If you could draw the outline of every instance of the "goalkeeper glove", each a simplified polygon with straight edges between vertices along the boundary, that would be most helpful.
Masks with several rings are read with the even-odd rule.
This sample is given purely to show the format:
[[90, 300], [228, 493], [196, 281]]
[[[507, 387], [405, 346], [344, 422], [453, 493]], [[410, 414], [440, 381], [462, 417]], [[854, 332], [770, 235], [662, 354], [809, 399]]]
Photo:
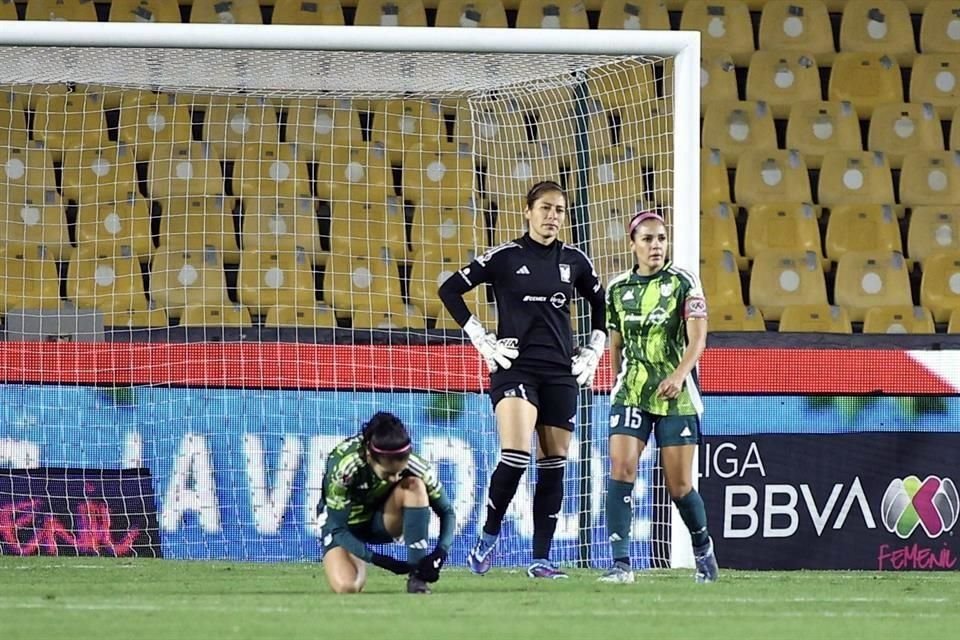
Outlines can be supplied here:
[[588, 387], [592, 385], [594, 376], [606, 344], [606, 334], [598, 330], [593, 330], [587, 345], [579, 349], [572, 359], [571, 373], [576, 377], [578, 384]]
[[388, 555], [378, 553], [374, 553], [372, 559], [372, 563], [376, 566], [398, 575], [402, 575], [409, 574], [412, 569], [411, 565], [407, 562], [396, 559]]
[[474, 346], [483, 357], [491, 374], [499, 369], [510, 369], [513, 360], [518, 356], [519, 352], [515, 345], [516, 340], [498, 339], [495, 334], [486, 330], [475, 316], [471, 316], [464, 328], [465, 333], [467, 334]]
[[439, 579], [439, 575], [447, 556], [447, 551], [438, 546], [432, 553], [422, 558], [417, 565], [416, 573], [424, 582], [433, 583]]

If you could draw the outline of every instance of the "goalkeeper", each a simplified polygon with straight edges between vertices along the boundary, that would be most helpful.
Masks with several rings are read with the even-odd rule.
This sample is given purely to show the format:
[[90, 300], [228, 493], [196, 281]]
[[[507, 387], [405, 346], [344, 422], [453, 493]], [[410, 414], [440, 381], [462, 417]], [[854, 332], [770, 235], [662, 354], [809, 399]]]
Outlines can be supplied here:
[[[467, 558], [469, 568], [480, 575], [488, 572], [505, 513], [531, 460], [531, 436], [538, 434], [537, 478], [533, 504], [533, 562], [526, 573], [532, 578], [563, 579], [568, 576], [550, 561], [550, 550], [562, 505], [567, 451], [577, 420], [578, 384], [589, 386], [605, 346], [603, 288], [588, 257], [582, 251], [557, 239], [566, 218], [566, 195], [558, 183], [547, 181], [536, 183], [526, 195], [527, 234], [487, 251], [443, 282], [438, 294], [452, 317], [461, 325], [486, 362], [490, 372], [490, 395], [495, 411], [501, 449], [499, 462], [490, 479], [485, 525], [478, 540]], [[492, 283], [499, 317], [497, 334], [488, 333], [464, 303], [463, 294], [483, 283]], [[593, 331], [587, 346], [575, 353], [569, 306], [575, 290], [591, 304]]]
[[[318, 508], [318, 519], [322, 527], [323, 562], [327, 579], [335, 593], [355, 593], [362, 590], [366, 581], [366, 562], [400, 575], [408, 575], [406, 588], [409, 593], [430, 593], [429, 583], [437, 582], [454, 534], [455, 514], [450, 502], [430, 463], [413, 452], [410, 438], [404, 424], [391, 413], [377, 412], [364, 424], [360, 434], [347, 438], [335, 447], [328, 458], [322, 488], [322, 498]], [[383, 544], [402, 541], [407, 548], [407, 558], [403, 560], [371, 551], [365, 544]], [[429, 554], [428, 535], [431, 510], [440, 517], [440, 535], [436, 546]]]
[[697, 582], [714, 582], [717, 578], [717, 565], [708, 531], [704, 502], [692, 483], [692, 461], [700, 435], [699, 416], [702, 412], [702, 402], [692, 374], [705, 345], [707, 332], [707, 312], [702, 288], [695, 274], [673, 266], [667, 259], [667, 234], [663, 218], [651, 211], [635, 214], [627, 229], [637, 266], [611, 280], [607, 292], [607, 313], [610, 342], [611, 367], [616, 381], [611, 391], [610, 434], [610, 475], [607, 486], [606, 521], [614, 559], [613, 567], [599, 579], [604, 582], [629, 583], [634, 581], [629, 555], [633, 492], [639, 458], [653, 429], [658, 444], [667, 491], [691, 534], [695, 557]]

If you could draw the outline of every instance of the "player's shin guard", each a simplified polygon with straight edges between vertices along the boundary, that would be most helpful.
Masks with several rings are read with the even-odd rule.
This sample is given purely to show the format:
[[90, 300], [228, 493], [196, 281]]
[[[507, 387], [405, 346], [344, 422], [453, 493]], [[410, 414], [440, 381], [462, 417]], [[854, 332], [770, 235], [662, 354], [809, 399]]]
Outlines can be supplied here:
[[503, 519], [518, 487], [520, 481], [529, 463], [530, 457], [529, 452], [503, 448], [499, 462], [491, 477], [488, 494], [486, 522], [483, 527], [484, 533], [495, 538], [499, 535]]
[[609, 478], [607, 482], [607, 493], [605, 506], [607, 529], [613, 558], [617, 561], [629, 564], [629, 551], [633, 509], [632, 498], [633, 482], [620, 481]]
[[414, 566], [427, 554], [429, 546], [428, 542], [430, 517], [431, 511], [429, 507], [404, 507], [403, 512], [403, 539], [408, 551], [407, 561]]
[[709, 538], [705, 508], [702, 498], [694, 488], [683, 497], [673, 500], [684, 522], [691, 534], [692, 545], [695, 549], [706, 545]]
[[553, 539], [562, 505], [564, 490], [563, 482], [566, 463], [566, 458], [559, 456], [548, 456], [537, 461], [537, 480], [533, 503], [534, 528], [533, 541], [533, 559], [538, 560], [548, 560]]

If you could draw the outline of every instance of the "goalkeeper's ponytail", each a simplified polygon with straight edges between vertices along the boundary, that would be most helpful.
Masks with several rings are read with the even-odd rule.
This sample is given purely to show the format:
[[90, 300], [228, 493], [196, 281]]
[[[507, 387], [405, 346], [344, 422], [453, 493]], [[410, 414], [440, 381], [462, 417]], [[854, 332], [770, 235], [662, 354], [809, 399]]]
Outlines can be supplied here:
[[388, 412], [381, 412], [375, 414], [363, 425], [362, 434], [363, 443], [370, 456], [378, 460], [400, 460], [408, 458], [412, 449], [411, 440], [405, 426], [400, 419]]

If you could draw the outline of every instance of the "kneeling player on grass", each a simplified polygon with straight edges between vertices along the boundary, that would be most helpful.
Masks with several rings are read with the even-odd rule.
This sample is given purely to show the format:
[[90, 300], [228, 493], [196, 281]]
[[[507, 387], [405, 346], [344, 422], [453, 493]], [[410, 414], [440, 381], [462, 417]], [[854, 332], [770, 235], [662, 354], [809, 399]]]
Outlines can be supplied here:
[[[360, 434], [348, 438], [335, 447], [328, 458], [318, 513], [322, 528], [323, 563], [329, 584], [335, 593], [356, 593], [362, 590], [366, 581], [366, 562], [400, 575], [408, 575], [407, 588], [408, 593], [431, 593], [428, 584], [437, 581], [453, 537], [455, 516], [452, 506], [430, 463], [413, 452], [410, 437], [403, 423], [391, 413], [378, 412], [364, 425]], [[403, 560], [371, 551], [366, 545], [401, 541], [407, 546], [407, 559]], [[436, 548], [428, 554], [428, 533], [431, 509], [440, 517], [440, 533]]]

